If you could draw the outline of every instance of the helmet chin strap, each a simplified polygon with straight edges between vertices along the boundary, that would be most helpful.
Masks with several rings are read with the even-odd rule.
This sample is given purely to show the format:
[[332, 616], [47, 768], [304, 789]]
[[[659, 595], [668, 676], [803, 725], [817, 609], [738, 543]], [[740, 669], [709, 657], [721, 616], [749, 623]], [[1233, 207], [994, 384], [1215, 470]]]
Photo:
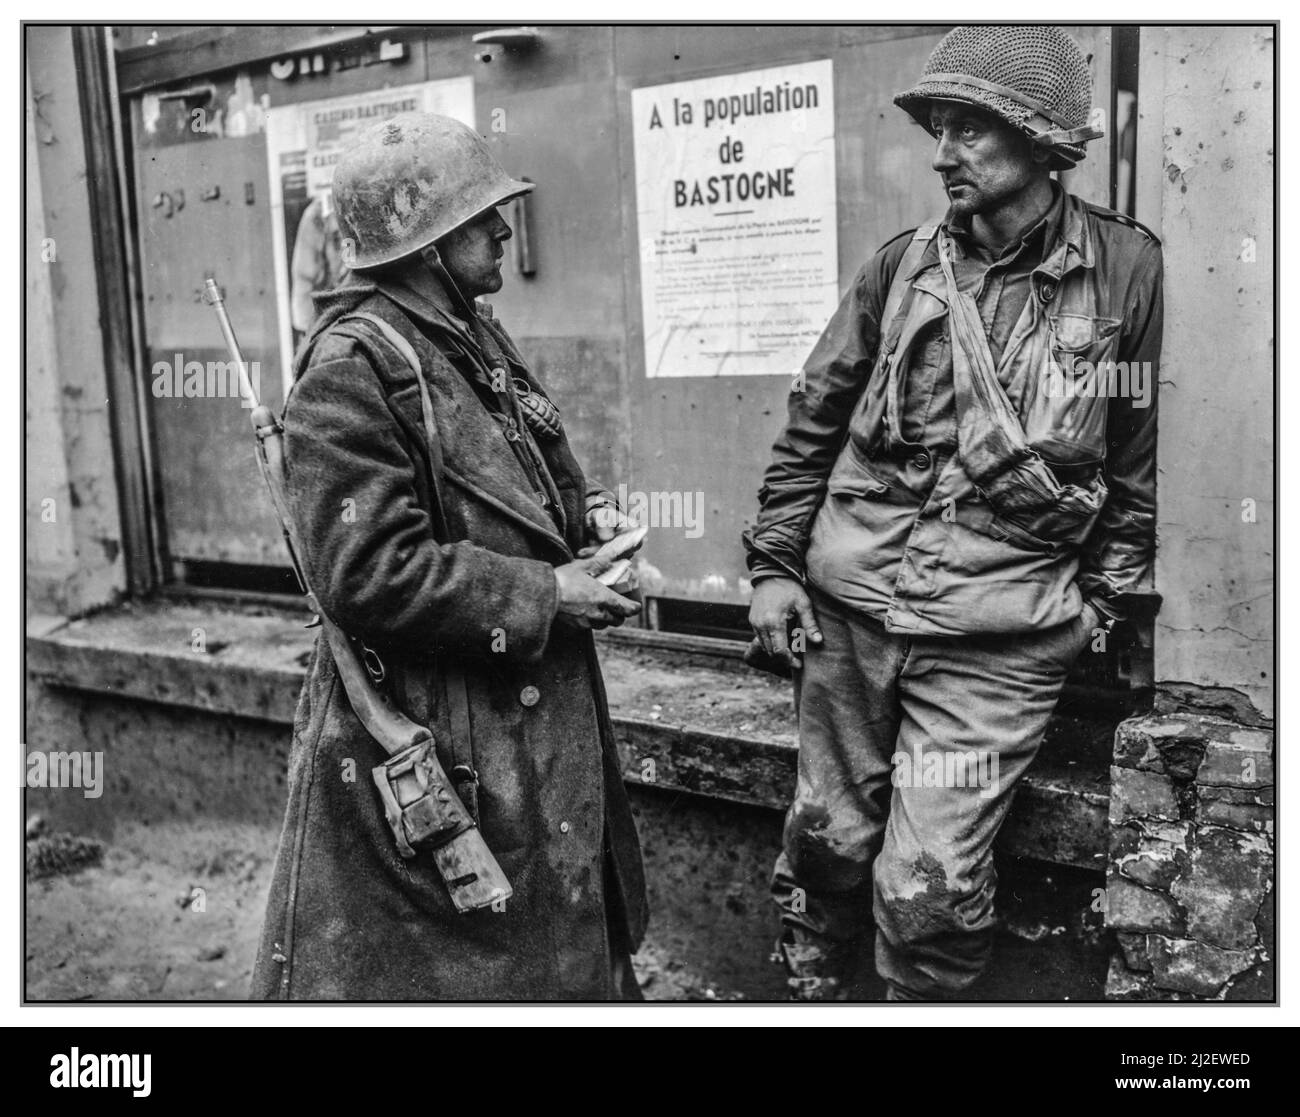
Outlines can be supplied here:
[[435, 246], [430, 245], [421, 251], [421, 257], [429, 268], [445, 287], [453, 302], [472, 320], [477, 313], [473, 301], [467, 298], [448, 270]]

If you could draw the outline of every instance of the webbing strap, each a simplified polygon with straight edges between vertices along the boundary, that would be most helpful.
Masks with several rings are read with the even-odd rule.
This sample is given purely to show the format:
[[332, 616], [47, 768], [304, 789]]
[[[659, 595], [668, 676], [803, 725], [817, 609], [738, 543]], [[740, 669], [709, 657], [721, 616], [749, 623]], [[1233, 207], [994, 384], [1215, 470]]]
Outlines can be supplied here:
[[894, 274], [886, 299], [880, 322], [880, 331], [883, 338], [889, 326], [897, 315], [909, 287], [909, 279], [939, 227], [938, 223], [917, 227]]
[[344, 317], [341, 321], [354, 320], [363, 320], [374, 326], [409, 366], [416, 379], [420, 393], [422, 421], [425, 435], [426, 449], [430, 456], [432, 492], [436, 518], [445, 535], [447, 525], [441, 490], [444, 467], [440, 441], [437, 432], [429, 389], [418, 356], [408, 340], [386, 321], [373, 313], [358, 311]]
[[[980, 472], [986, 456], [991, 454], [1002, 460], [1021, 460], [1029, 451], [1022, 423], [1014, 411], [997, 375], [996, 366], [978, 308], [973, 297], [960, 291], [956, 281], [946, 238], [940, 238], [939, 259], [947, 289], [955, 393], [957, 397], [960, 435], [965, 435], [962, 455], [968, 467], [974, 466]], [[972, 450], [980, 460], [971, 463]]]
[[[937, 222], [916, 229], [893, 275], [880, 321], [880, 340], [883, 345], [903, 307], [903, 303], [911, 287], [911, 277], [940, 227]], [[884, 422], [891, 438], [902, 439], [901, 417], [903, 408], [902, 394], [903, 388], [897, 353], [892, 349], [885, 355], [888, 362]]]
[[[1029, 444], [1024, 428], [1002, 385], [974, 296], [959, 291], [950, 257], [950, 247], [946, 235], [940, 235], [939, 258], [947, 288], [954, 392], [957, 414], [958, 453], [967, 476], [994, 509], [1004, 515], [1059, 506], [1063, 490], [1050, 468]], [[1082, 504], [1096, 503], [1096, 495], [1079, 498]]]
[[478, 773], [474, 766], [469, 700], [467, 682], [464, 672], [455, 666], [444, 666], [442, 673], [447, 704], [451, 739], [450, 744], [453, 766], [449, 774], [473, 820], [480, 821], [477, 795]]
[[1001, 383], [974, 297], [958, 290], [946, 235], [940, 234], [939, 257], [947, 287], [954, 391], [958, 417], [958, 451], [965, 473], [996, 514], [1023, 527], [1042, 541], [1065, 539], [1076, 533], [1080, 542], [1107, 500], [1107, 487], [1099, 478], [1087, 487], [1061, 482], [1030, 444], [1022, 424]]
[[1043, 130], [1026, 123], [1024, 127], [1029, 131], [1033, 142], [1042, 146], [1055, 146], [1065, 144], [1076, 144], [1100, 138], [1105, 135], [1104, 130], [1090, 125], [1069, 129]]
[[[477, 773], [474, 765], [467, 684], [464, 672], [458, 666], [443, 663], [441, 669], [450, 725], [452, 767], [449, 775], [472, 817], [478, 822]], [[420, 392], [422, 419], [432, 470], [432, 495], [441, 532], [447, 539], [447, 523], [441, 492], [444, 465], [429, 389], [417, 354], [407, 339], [385, 320], [369, 312], [358, 311], [344, 317], [341, 321], [361, 319], [374, 326], [407, 363], [416, 378]]]
[[1060, 113], [1017, 89], [967, 74], [944, 72], [939, 73], [926, 73], [923, 77], [923, 81], [965, 85], [977, 88], [1003, 96], [1039, 114], [1063, 128], [1070, 128], [1070, 123]]

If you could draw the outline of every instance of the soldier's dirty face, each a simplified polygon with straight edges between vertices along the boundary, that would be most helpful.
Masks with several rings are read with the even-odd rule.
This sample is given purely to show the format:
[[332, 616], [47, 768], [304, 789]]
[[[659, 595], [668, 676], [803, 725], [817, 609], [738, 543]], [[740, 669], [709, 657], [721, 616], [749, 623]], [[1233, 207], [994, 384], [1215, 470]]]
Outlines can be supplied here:
[[503, 281], [500, 268], [504, 253], [504, 242], [511, 237], [512, 231], [497, 209], [493, 208], [454, 230], [439, 241], [437, 247], [444, 266], [465, 296], [470, 299], [501, 290]]
[[987, 214], [1013, 198], [1043, 173], [1047, 166], [1047, 153], [1035, 147], [1028, 138], [995, 116], [960, 102], [934, 101], [930, 110], [930, 130], [937, 143], [931, 165], [941, 177], [955, 217]]

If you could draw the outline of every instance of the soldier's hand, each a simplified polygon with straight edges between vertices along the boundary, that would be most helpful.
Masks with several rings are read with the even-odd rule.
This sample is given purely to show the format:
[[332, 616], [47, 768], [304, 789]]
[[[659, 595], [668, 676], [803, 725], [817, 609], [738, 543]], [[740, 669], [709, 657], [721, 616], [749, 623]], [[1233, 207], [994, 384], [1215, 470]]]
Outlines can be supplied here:
[[587, 557], [595, 553], [599, 546], [611, 540], [621, 533], [630, 530], [636, 526], [626, 515], [615, 506], [604, 504], [590, 509], [586, 514], [584, 522], [584, 546], [578, 553], [580, 557]]
[[612, 625], [621, 625], [626, 618], [638, 614], [641, 610], [640, 604], [616, 593], [595, 579], [609, 568], [612, 562], [595, 558], [582, 558], [555, 568], [555, 574], [559, 596], [558, 618], [566, 623], [584, 628], [602, 628]]
[[810, 598], [799, 583], [792, 578], [770, 577], [755, 584], [749, 614], [750, 624], [765, 654], [793, 669], [802, 668], [802, 661], [791, 648], [788, 633], [791, 621], [804, 633], [806, 641], [816, 644], [822, 643], [822, 634], [817, 624]]

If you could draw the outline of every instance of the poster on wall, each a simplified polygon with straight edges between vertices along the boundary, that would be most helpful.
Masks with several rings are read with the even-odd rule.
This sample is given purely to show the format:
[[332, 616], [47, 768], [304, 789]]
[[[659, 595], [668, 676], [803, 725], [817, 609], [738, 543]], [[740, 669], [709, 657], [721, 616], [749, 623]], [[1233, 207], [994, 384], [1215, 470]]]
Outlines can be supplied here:
[[712, 377], [728, 375], [795, 375], [838, 303], [835, 146], [832, 61], [823, 60], [641, 88], [632, 92], [636, 194], [646, 375], [650, 377]]
[[393, 116], [412, 111], [439, 113], [475, 126], [473, 80], [467, 76], [271, 108], [267, 120], [267, 144], [283, 382], [286, 394], [292, 380], [292, 355], [314, 316], [312, 293], [339, 285], [346, 273], [331, 192], [334, 165], [359, 131]]

